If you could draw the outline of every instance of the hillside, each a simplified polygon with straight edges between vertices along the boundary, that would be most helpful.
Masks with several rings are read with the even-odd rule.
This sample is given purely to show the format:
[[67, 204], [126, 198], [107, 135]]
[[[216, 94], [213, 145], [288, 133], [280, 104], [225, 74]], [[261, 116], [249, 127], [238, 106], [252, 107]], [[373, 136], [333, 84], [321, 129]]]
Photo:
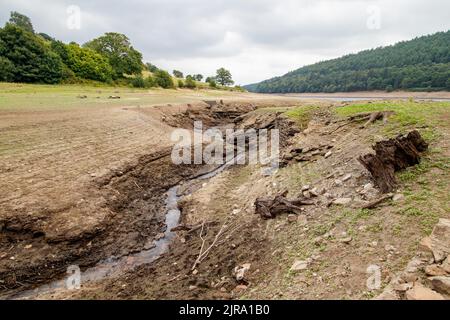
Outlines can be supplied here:
[[426, 91], [450, 90], [450, 31], [446, 31], [402, 42], [389, 46], [372, 49], [303, 67], [280, 77], [276, 77], [259, 83], [245, 86], [248, 91], [266, 93], [292, 93], [315, 92], [345, 92], [375, 90], [428, 90]]

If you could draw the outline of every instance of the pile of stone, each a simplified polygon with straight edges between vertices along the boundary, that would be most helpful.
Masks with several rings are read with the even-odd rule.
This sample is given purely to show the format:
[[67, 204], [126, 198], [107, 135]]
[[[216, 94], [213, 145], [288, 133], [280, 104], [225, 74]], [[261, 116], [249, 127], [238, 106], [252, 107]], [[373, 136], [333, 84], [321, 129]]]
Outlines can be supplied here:
[[423, 238], [419, 246], [419, 252], [415, 258], [410, 261], [406, 269], [396, 276], [377, 299], [388, 300], [398, 300], [402, 299], [411, 300], [450, 300], [450, 220], [441, 218], [435, 227], [430, 237]]

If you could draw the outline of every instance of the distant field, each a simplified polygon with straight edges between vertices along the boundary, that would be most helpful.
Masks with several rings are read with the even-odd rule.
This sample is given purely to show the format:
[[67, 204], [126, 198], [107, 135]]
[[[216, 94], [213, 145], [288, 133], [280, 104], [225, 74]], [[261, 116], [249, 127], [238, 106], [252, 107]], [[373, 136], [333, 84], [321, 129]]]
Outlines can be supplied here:
[[[211, 90], [197, 90], [137, 89], [122, 87], [115, 87], [101, 86], [97, 87], [78, 85], [43, 85], [0, 83], [0, 111], [11, 110], [41, 110], [70, 109], [83, 107], [102, 106], [121, 106], [125, 105], [134, 106], [140, 106], [164, 103], [185, 103], [204, 99], [254, 96], [254, 95], [235, 92]], [[108, 99], [109, 96], [120, 96], [122, 99]], [[81, 99], [78, 97], [86, 95], [87, 99]]]

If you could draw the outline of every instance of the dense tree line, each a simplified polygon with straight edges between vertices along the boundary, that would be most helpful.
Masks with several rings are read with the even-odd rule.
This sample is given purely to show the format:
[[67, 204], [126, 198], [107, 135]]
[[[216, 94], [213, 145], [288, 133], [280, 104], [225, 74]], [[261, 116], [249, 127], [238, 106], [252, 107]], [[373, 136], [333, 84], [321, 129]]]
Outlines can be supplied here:
[[401, 42], [396, 45], [369, 50], [335, 59], [318, 63], [295, 70], [283, 76], [264, 81], [260, 83], [244, 87], [250, 91], [269, 93], [335, 92], [343, 92], [373, 90], [385, 90], [389, 91], [398, 89], [409, 90], [450, 90], [450, 31], [429, 35], [409, 41]]
[[[88, 81], [94, 81], [129, 85], [140, 88], [160, 87], [165, 88], [175, 88], [174, 78], [167, 72], [150, 63], [143, 64], [143, 55], [133, 47], [128, 37], [122, 34], [109, 32], [80, 46], [74, 42], [67, 44], [57, 40], [44, 33], [36, 33], [30, 19], [17, 12], [11, 12], [11, 17], [4, 27], [0, 29], [0, 81], [35, 83], [78, 83]], [[183, 80], [184, 74], [180, 71], [174, 69], [173, 74], [177, 81], [177, 87], [195, 89], [204, 78], [202, 74], [189, 75]], [[222, 68], [217, 71], [216, 78], [210, 77], [208, 82], [211, 87], [216, 87], [216, 81], [223, 85], [233, 84], [230, 72]], [[142, 73], [145, 69], [148, 73]]]

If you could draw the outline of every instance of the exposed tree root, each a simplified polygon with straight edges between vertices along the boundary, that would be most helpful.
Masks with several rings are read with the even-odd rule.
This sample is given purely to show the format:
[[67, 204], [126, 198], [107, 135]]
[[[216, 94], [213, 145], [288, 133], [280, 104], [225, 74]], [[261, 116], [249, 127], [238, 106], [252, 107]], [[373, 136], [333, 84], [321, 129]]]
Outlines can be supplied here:
[[414, 130], [406, 136], [400, 136], [394, 139], [379, 142], [374, 146], [375, 154], [368, 154], [360, 157], [359, 160], [371, 174], [376, 184], [380, 189], [384, 193], [390, 192], [395, 189], [397, 182], [394, 174], [395, 172], [420, 163], [420, 153], [428, 149], [428, 145], [423, 139], [418, 131]]
[[259, 214], [262, 218], [267, 219], [273, 219], [278, 215], [284, 213], [292, 213], [299, 214], [304, 210], [299, 206], [304, 205], [314, 205], [314, 202], [306, 200], [306, 198], [300, 198], [289, 200], [286, 197], [289, 191], [285, 191], [285, 192], [277, 196], [273, 199], [261, 198], [256, 199], [255, 204], [256, 209], [254, 214]]
[[390, 111], [378, 111], [380, 112], [364, 113], [360, 113], [353, 116], [348, 117], [347, 119], [343, 120], [345, 123], [340, 125], [332, 131], [328, 133], [331, 134], [336, 132], [342, 128], [349, 125], [353, 123], [366, 121], [364, 125], [360, 126], [361, 130], [366, 128], [371, 124], [379, 120], [383, 120], [383, 123], [386, 124], [388, 120], [389, 117], [395, 113], [396, 112]]

